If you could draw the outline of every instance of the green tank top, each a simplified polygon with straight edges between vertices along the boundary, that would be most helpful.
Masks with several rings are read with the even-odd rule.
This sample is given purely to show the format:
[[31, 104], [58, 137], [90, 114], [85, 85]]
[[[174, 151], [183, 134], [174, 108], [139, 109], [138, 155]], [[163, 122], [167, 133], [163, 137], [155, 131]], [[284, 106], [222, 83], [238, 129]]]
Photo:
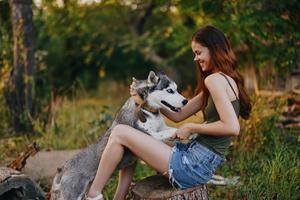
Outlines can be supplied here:
[[[215, 136], [200, 134], [197, 138], [196, 140], [201, 144], [211, 150], [218, 154], [223, 156], [225, 152], [228, 148], [230, 144], [231, 140], [231, 136]], [[211, 123], [220, 120], [220, 118], [215, 106], [215, 105], [211, 97], [212, 96], [209, 96], [207, 105], [204, 111], [205, 122], [207, 123]], [[234, 93], [236, 97], [236, 99], [232, 101], [231, 102], [235, 111], [236, 115], [239, 116], [240, 106], [240, 101], [235, 92], [227, 77], [222, 73], [219, 74], [223, 75], [229, 84]]]

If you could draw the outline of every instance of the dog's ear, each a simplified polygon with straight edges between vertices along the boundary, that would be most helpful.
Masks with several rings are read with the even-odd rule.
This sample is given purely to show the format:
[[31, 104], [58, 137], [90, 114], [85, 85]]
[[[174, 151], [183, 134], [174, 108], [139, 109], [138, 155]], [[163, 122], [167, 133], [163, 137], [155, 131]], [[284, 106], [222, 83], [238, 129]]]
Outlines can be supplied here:
[[157, 77], [156, 74], [152, 71], [150, 71], [148, 76], [148, 80], [147, 80], [149, 85], [157, 84], [157, 83], [159, 79], [158, 75]]
[[138, 90], [136, 89], [138, 89], [147, 87], [148, 85], [147, 81], [143, 80], [139, 80], [134, 77], [132, 79], [132, 87], [131, 85], [132, 89]]
[[159, 76], [162, 76], [167, 74], [162, 70], [159, 71]]

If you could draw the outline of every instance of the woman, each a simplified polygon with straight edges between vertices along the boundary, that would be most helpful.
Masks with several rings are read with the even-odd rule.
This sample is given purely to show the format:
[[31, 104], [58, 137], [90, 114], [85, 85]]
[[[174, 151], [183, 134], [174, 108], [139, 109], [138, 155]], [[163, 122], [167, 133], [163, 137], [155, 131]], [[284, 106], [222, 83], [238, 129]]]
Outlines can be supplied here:
[[[206, 26], [197, 31], [192, 38], [191, 46], [195, 56], [194, 60], [198, 67], [198, 80], [196, 94], [181, 111], [177, 113], [162, 109], [161, 112], [168, 118], [173, 121], [178, 122], [187, 118], [201, 110], [203, 111], [206, 122], [202, 124], [192, 123], [187, 123], [179, 127], [177, 131], [174, 133], [174, 137], [184, 139], [193, 133], [198, 133], [199, 135], [196, 139], [186, 144], [177, 143], [173, 148], [127, 125], [118, 125], [113, 130], [100, 162], [96, 176], [87, 194], [87, 199], [92, 200], [98, 200], [103, 199], [101, 192], [121, 159], [122, 158], [125, 147], [129, 148], [135, 155], [150, 165], [156, 170], [169, 178], [174, 187], [183, 189], [206, 183], [212, 177], [214, 170], [224, 161], [224, 153], [229, 146], [231, 136], [238, 136], [240, 129], [238, 115], [248, 120], [251, 109], [249, 98], [245, 90], [242, 77], [237, 70], [237, 65], [235, 56], [228, 41], [222, 31], [212, 26]], [[125, 199], [134, 172], [135, 164], [120, 171], [119, 178], [119, 182], [114, 199]]]

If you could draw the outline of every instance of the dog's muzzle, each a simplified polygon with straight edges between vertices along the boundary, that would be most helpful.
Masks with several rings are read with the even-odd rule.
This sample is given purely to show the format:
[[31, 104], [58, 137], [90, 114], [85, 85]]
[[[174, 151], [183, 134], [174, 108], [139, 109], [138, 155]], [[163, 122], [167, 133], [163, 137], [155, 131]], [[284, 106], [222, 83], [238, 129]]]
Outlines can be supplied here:
[[[169, 109], [175, 112], [179, 112], [181, 108], [178, 108], [171, 105], [165, 101], [161, 101], [161, 103], [168, 107], [169, 108], [171, 108]], [[188, 99], [187, 101], [186, 99], [182, 101], [182, 104], [183, 106], [187, 104], [188, 103]]]
[[186, 100], [185, 98], [182, 102], [183, 106], [187, 104], [188, 102], [187, 98]]

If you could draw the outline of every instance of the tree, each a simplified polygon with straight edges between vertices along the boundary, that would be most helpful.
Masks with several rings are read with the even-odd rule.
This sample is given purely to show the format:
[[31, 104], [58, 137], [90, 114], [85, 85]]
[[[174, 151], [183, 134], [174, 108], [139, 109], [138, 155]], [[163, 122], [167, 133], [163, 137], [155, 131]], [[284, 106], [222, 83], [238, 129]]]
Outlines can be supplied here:
[[23, 133], [28, 132], [32, 129], [31, 118], [33, 115], [33, 99], [34, 63], [34, 31], [32, 7], [32, 0], [9, 0], [11, 12], [13, 35], [13, 65], [5, 93], [6, 101], [10, 111], [10, 125], [14, 133]]

